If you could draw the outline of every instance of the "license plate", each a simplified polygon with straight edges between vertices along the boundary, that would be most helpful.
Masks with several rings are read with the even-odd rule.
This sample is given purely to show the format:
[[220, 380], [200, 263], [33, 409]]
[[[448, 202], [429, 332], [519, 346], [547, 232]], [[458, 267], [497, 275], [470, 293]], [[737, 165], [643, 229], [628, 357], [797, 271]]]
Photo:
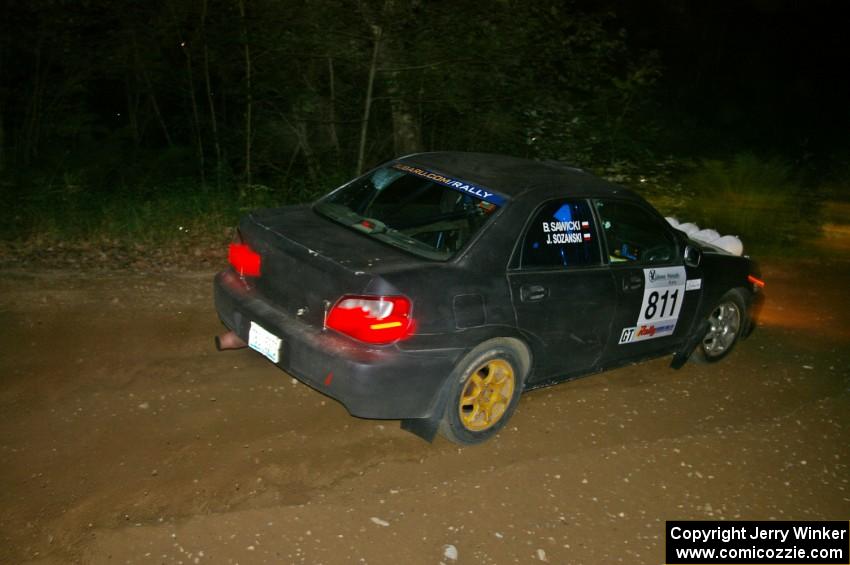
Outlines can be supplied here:
[[258, 324], [252, 321], [249, 332], [249, 347], [257, 351], [266, 357], [275, 364], [279, 362], [281, 339], [265, 329]]

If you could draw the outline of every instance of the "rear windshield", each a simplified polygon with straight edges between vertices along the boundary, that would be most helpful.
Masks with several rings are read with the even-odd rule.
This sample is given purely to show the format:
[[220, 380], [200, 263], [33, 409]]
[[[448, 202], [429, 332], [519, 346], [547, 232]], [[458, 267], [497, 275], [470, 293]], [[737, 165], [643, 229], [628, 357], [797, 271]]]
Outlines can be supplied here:
[[504, 197], [482, 187], [418, 168], [398, 163], [383, 167], [340, 188], [319, 201], [314, 208], [318, 213], [370, 236], [425, 258], [441, 260], [449, 259], [465, 246], [505, 201]]

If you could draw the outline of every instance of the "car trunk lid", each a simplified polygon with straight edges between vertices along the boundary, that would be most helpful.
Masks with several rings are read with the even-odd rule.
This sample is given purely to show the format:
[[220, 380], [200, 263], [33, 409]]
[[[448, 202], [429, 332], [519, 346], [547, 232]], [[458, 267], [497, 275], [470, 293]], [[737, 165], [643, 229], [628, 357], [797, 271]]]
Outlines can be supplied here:
[[305, 206], [256, 211], [244, 219], [240, 226], [241, 237], [262, 256], [262, 275], [255, 280], [255, 289], [277, 306], [311, 324], [322, 325], [326, 311], [344, 294], [391, 294], [400, 292], [383, 279], [381, 274], [405, 268], [420, 260], [347, 227], [320, 216]]

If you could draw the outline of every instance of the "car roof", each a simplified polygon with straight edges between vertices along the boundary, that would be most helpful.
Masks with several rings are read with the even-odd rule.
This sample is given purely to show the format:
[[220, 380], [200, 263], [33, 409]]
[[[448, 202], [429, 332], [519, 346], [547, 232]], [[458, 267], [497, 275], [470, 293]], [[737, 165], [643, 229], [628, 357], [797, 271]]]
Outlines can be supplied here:
[[516, 197], [530, 193], [539, 198], [546, 198], [550, 196], [608, 196], [615, 195], [640, 200], [632, 191], [599, 178], [579, 169], [557, 161], [538, 161], [496, 154], [464, 152], [430, 152], [409, 155], [396, 160], [399, 162], [412, 165], [484, 186], [510, 197]]

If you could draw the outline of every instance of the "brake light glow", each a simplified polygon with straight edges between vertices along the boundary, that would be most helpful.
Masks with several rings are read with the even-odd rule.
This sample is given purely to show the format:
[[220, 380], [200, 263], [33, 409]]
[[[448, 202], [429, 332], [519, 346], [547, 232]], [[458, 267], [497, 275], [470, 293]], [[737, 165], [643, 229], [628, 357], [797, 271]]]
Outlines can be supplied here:
[[261, 273], [261, 256], [251, 248], [248, 244], [240, 243], [230, 243], [228, 251], [228, 260], [232, 267], [242, 276], [258, 277]]
[[764, 288], [765, 284], [765, 282], [764, 281], [759, 279], [752, 275], [748, 275], [748, 281], [752, 284], [759, 288]]
[[326, 326], [361, 341], [376, 344], [385, 344], [400, 340], [410, 336], [415, 327], [411, 314], [411, 302], [407, 298], [400, 296], [365, 296], [345, 295], [337, 301], [327, 316]]

